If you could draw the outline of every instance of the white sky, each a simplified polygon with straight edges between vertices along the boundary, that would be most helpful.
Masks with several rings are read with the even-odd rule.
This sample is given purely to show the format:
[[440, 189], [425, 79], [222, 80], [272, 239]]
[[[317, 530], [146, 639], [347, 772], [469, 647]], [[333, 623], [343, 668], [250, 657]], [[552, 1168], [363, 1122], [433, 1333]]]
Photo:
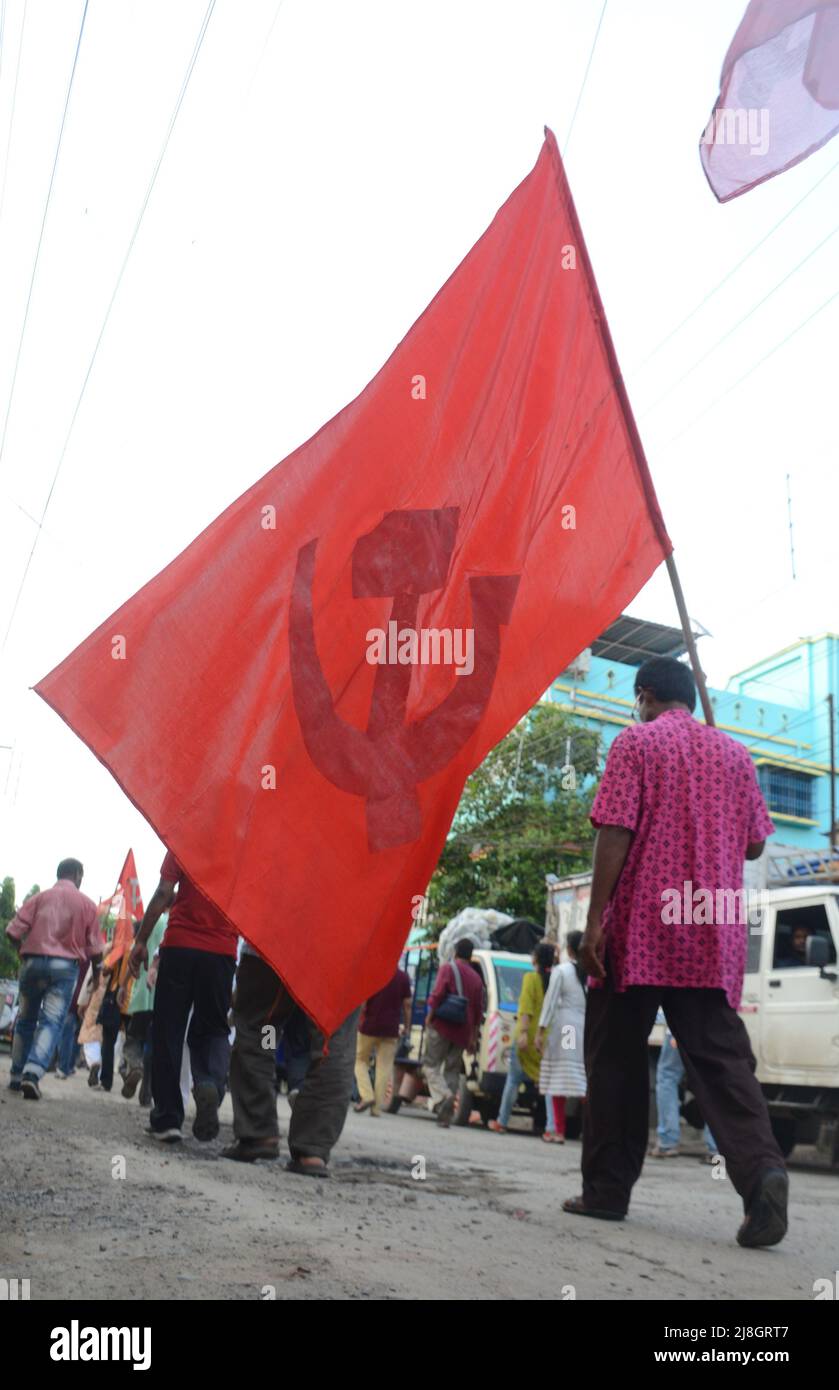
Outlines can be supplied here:
[[[34, 880], [46, 887], [61, 856], [82, 857], [92, 897], [109, 894], [127, 848], [133, 845], [146, 898], [154, 886], [163, 848], [96, 759], [29, 688], [252, 483], [362, 389], [536, 159], [547, 123], [564, 146], [602, 4], [598, 0], [218, 0], [76, 422], [0, 668], [0, 765], [0, 874], [13, 873], [21, 896]], [[839, 142], [744, 198], [720, 208], [707, 187], [696, 149], [745, 0], [708, 0], [696, 7], [665, 0], [610, 0], [568, 152], [568, 173], [693, 616], [713, 633], [701, 649], [711, 683], [798, 636], [836, 627], [834, 565], [837, 506], [836, 301], [718, 405], [710, 405], [839, 287], [839, 234], [656, 408], [652, 404], [837, 224], [838, 170], [651, 361], [638, 365], [766, 231], [839, 160]], [[206, 0], [90, 0], [0, 468], [0, 640], [4, 634], [36, 528], [55, 471], [94, 344], [206, 9]], [[82, 7], [82, 0], [28, 0], [13, 126], [11, 112], [24, 0], [6, 0], [0, 79], [0, 179], [12, 137], [0, 224], [0, 428], [5, 411]], [[677, 621], [663, 570], [630, 609], [653, 620]], [[791, 473], [798, 580], [790, 582], [785, 473]]]

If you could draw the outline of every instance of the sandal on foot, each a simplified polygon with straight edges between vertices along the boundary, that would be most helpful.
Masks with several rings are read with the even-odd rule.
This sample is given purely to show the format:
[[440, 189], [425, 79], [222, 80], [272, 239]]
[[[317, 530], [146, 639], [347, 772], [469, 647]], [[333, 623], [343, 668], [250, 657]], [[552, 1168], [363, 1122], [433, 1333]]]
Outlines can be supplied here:
[[325, 1164], [321, 1165], [310, 1165], [304, 1164], [296, 1159], [290, 1159], [286, 1165], [286, 1171], [302, 1175], [322, 1179], [328, 1179], [330, 1174]]
[[562, 1206], [562, 1210], [568, 1213], [609, 1221], [622, 1221], [625, 1217], [625, 1213], [620, 1213], [603, 1209], [596, 1209], [585, 1206], [582, 1196], [566, 1199]]

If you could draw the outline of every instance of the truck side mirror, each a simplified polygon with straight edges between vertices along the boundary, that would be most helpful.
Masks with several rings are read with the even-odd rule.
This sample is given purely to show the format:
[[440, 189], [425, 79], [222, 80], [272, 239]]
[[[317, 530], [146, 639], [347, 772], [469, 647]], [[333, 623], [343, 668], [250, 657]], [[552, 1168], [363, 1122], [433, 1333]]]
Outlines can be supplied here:
[[834, 985], [839, 977], [836, 970], [826, 970], [825, 967], [828, 963], [830, 952], [829, 942], [824, 936], [814, 935], [808, 938], [806, 950], [806, 965], [819, 968], [820, 978], [830, 980]]
[[806, 965], [821, 968], [827, 965], [829, 958], [829, 946], [825, 937], [817, 935], [812, 935], [807, 939], [806, 952]]

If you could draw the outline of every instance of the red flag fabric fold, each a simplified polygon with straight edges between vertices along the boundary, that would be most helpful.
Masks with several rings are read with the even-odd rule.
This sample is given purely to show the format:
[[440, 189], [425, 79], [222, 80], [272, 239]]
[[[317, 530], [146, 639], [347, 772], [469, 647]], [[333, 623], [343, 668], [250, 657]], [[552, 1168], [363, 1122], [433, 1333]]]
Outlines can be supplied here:
[[805, 159], [839, 131], [839, 0], [751, 0], [724, 60], [718, 98], [700, 144], [701, 161], [712, 189], [719, 201], [726, 202]]
[[445, 840], [465, 779], [570, 662], [631, 600], [670, 548], [619, 372], [555, 139], [549, 131], [537, 163], [367, 388], [314, 436], [251, 488], [36, 687], [102, 761], [201, 889], [273, 965], [298, 1001], [327, 1033], [390, 977]]

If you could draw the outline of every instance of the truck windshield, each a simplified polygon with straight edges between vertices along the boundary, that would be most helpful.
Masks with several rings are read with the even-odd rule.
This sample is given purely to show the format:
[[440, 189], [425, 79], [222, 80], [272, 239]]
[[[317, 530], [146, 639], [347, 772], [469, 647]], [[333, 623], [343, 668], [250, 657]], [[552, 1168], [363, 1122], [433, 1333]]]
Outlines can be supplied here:
[[494, 962], [495, 968], [498, 992], [499, 1008], [504, 1011], [516, 1013], [524, 974], [533, 969], [532, 963], [528, 957], [523, 957], [521, 962], [508, 960]]

